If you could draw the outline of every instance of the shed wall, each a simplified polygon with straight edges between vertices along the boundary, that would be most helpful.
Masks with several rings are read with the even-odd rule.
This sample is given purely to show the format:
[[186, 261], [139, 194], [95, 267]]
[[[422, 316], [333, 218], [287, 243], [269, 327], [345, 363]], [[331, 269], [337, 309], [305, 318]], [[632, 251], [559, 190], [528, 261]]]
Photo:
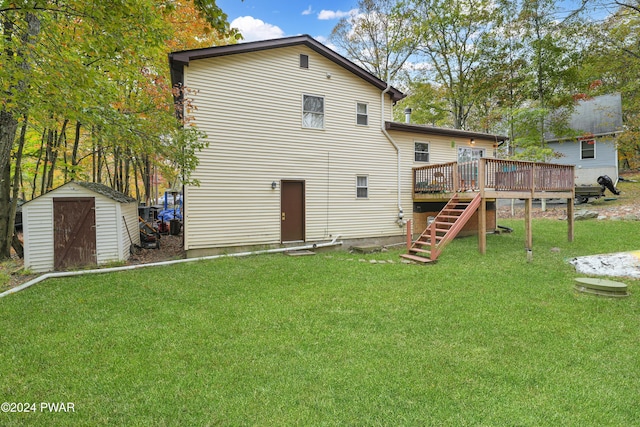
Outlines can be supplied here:
[[[80, 186], [69, 183], [58, 188], [23, 205], [23, 231], [25, 255], [25, 268], [35, 272], [42, 272], [54, 270], [53, 221], [53, 197], [94, 197], [96, 213], [96, 256], [98, 265], [127, 259], [129, 255], [129, 247], [122, 238], [122, 231], [124, 227], [122, 220], [122, 214], [129, 218], [128, 223], [135, 219], [137, 233], [137, 210], [135, 216], [131, 216], [132, 208], [122, 210], [120, 203]], [[135, 203], [126, 204], [136, 206]]]

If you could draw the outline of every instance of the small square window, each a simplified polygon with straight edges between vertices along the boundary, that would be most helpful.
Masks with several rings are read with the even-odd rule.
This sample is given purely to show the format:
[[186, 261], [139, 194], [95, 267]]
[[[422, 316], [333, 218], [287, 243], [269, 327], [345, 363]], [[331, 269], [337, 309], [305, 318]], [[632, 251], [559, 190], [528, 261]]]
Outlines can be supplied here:
[[362, 103], [357, 103], [357, 124], [360, 125], [367, 126], [368, 124], [368, 104]]
[[322, 97], [307, 95], [303, 95], [303, 127], [323, 129], [324, 127], [324, 98]]
[[309, 68], [309, 56], [305, 54], [300, 54], [300, 68]]
[[588, 140], [582, 140], [581, 143], [581, 159], [595, 159], [595, 141], [594, 139], [590, 139]]
[[366, 176], [357, 176], [356, 181], [356, 194], [357, 198], [368, 198], [368, 176], [364, 175]]
[[415, 156], [414, 160], [417, 162], [429, 162], [429, 143], [417, 142], [415, 144]]

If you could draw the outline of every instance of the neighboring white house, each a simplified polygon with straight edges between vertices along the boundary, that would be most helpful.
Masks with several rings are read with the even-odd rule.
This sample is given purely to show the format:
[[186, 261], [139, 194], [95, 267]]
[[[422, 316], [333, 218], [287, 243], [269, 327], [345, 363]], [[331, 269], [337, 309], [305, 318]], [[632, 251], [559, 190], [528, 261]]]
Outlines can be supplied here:
[[26, 203], [22, 206], [23, 218], [24, 259], [25, 268], [35, 272], [51, 271], [126, 260], [129, 258], [131, 245], [140, 244], [137, 201], [102, 184], [81, 182], [70, 182]]
[[597, 177], [607, 174], [615, 183], [618, 179], [618, 160], [617, 137], [623, 130], [621, 97], [620, 93], [615, 93], [591, 98], [579, 101], [570, 117], [569, 124], [570, 128], [580, 133], [579, 138], [561, 139], [551, 136], [547, 136], [547, 143], [557, 153], [561, 154], [560, 158], [550, 161], [555, 163], [570, 164], [575, 164], [576, 185], [597, 185]]
[[321, 241], [339, 236], [344, 241], [375, 239], [379, 241], [402, 241], [406, 232], [406, 220], [414, 215], [412, 167], [494, 155], [495, 148], [505, 138], [487, 134], [391, 122], [393, 105], [405, 95], [307, 35], [171, 53], [169, 57], [174, 85], [184, 86], [189, 103], [177, 98], [177, 105], [187, 108], [178, 112], [189, 116], [190, 122], [206, 133], [209, 146], [199, 153], [199, 164], [192, 176], [201, 185], [184, 187], [184, 246], [191, 257], [235, 247], [276, 246], [284, 243]]

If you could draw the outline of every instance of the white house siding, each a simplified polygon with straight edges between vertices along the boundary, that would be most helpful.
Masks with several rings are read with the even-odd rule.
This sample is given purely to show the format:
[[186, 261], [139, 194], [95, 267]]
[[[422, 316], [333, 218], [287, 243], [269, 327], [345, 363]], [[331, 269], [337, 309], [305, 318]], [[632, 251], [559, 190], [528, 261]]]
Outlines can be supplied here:
[[[209, 147], [199, 154], [200, 162], [193, 176], [200, 181], [200, 187], [190, 186], [185, 189], [185, 248], [189, 250], [219, 247], [276, 244], [280, 242], [280, 180], [305, 180], [306, 241], [324, 240], [338, 234], [345, 238], [358, 238], [401, 235], [404, 231], [397, 224], [397, 184], [396, 151], [381, 132], [381, 91], [307, 47], [298, 46], [191, 61], [185, 69], [185, 86], [198, 92], [193, 96], [195, 124], [208, 135]], [[325, 101], [325, 126], [323, 130], [302, 128], [302, 94], [323, 96]], [[356, 175], [369, 175], [369, 199], [356, 199]], [[368, 103], [370, 124], [365, 127], [356, 125], [356, 102]], [[300, 69], [299, 58], [300, 53], [309, 55], [309, 69]], [[386, 98], [385, 117], [391, 120], [391, 102]], [[270, 189], [273, 181], [279, 184], [275, 190]]]
[[[120, 203], [109, 198], [96, 193], [81, 186], [68, 183], [23, 205], [23, 235], [25, 243], [25, 268], [38, 272], [50, 271], [54, 269], [54, 246], [53, 199], [59, 197], [90, 197], [95, 198], [96, 244], [96, 257], [98, 265], [128, 258], [129, 254], [128, 238], [123, 243], [121, 231], [125, 226], [118, 219], [122, 217]], [[124, 243], [127, 243], [126, 250], [122, 250]], [[136, 222], [135, 229], [137, 235], [137, 226]], [[136, 202], [130, 205], [136, 206]], [[137, 219], [137, 213], [133, 217]]]

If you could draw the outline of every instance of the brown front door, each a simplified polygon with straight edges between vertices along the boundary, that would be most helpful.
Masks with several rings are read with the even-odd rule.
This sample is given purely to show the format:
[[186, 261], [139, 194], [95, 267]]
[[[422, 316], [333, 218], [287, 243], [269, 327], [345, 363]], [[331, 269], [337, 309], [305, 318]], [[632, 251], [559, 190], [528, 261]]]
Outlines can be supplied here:
[[54, 270], [97, 264], [96, 249], [95, 206], [95, 198], [63, 198], [53, 198], [54, 228]]
[[305, 237], [304, 232], [305, 228], [304, 189], [304, 181], [281, 181], [281, 242], [296, 241], [304, 241]]

